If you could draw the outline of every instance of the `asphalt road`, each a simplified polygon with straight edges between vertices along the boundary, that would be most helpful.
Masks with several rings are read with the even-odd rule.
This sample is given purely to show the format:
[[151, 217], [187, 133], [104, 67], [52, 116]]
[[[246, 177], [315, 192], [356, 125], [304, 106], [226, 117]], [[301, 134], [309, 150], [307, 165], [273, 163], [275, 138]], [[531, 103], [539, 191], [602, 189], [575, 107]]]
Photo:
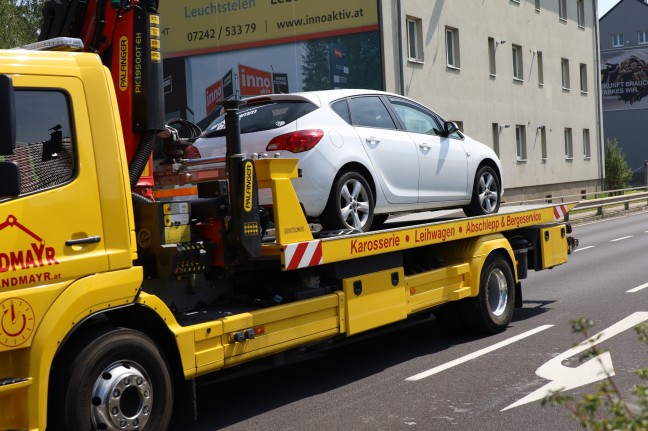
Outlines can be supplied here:
[[609, 349], [609, 356], [602, 358], [613, 371], [615, 381], [624, 392], [639, 381], [630, 371], [648, 366], [646, 346], [638, 341], [632, 325], [648, 319], [648, 288], [641, 287], [648, 282], [648, 212], [577, 226], [574, 234], [580, 241], [580, 246], [566, 266], [531, 274], [523, 283], [524, 307], [517, 310], [510, 328], [502, 334], [486, 337], [446, 333], [432, 320], [418, 325], [404, 327], [330, 351], [322, 356], [301, 363], [199, 387], [199, 422], [175, 422], [171, 429], [200, 431], [303, 430], [582, 430], [562, 407], [541, 407], [541, 397], [549, 387], [572, 387], [567, 393], [576, 397], [591, 393], [600, 375], [600, 360], [584, 366], [578, 360], [579, 352], [573, 348], [583, 338], [571, 331], [570, 320], [583, 316], [595, 322], [592, 335], [603, 330], [605, 336], [599, 347]]

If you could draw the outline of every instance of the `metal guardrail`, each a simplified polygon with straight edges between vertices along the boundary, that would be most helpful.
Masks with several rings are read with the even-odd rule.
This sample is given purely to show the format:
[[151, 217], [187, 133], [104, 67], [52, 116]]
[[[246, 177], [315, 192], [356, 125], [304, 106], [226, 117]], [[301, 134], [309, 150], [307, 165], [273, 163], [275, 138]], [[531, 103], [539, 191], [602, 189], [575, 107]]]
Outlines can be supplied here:
[[[648, 187], [633, 187], [635, 188], [622, 189], [590, 193], [584, 193], [576, 195], [556, 196], [548, 195], [542, 199], [527, 200], [523, 201], [505, 203], [502, 205], [509, 206], [536, 203], [576, 203], [576, 206], [565, 217], [565, 221], [569, 221], [570, 215], [582, 217], [599, 217], [601, 218], [614, 213], [636, 210], [648, 209]], [[597, 197], [602, 195], [608, 195], [604, 197]]]

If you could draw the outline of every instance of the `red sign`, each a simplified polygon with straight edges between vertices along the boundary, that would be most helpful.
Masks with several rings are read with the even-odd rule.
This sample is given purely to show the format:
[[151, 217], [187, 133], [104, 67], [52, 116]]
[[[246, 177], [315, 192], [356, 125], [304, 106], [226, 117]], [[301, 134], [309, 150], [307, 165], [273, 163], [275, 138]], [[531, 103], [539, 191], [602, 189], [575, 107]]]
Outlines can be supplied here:
[[206, 112], [208, 113], [212, 111], [217, 105], [217, 104], [223, 100], [223, 85], [222, 80], [219, 80], [210, 86], [205, 90], [206, 104]]
[[242, 65], [238, 66], [239, 74], [240, 92], [241, 96], [252, 96], [268, 94], [272, 94], [272, 76], [271, 72], [265, 71]]

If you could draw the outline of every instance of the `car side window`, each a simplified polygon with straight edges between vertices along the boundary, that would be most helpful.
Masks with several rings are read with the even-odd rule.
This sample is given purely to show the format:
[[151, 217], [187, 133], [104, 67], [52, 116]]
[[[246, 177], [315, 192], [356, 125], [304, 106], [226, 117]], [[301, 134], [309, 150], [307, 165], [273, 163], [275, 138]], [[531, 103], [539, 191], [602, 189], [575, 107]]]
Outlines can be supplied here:
[[349, 110], [346, 99], [342, 100], [332, 103], [330, 108], [346, 122], [350, 124], [351, 123]]
[[348, 101], [352, 125], [357, 126], [388, 129], [396, 129], [396, 126], [387, 109], [379, 97], [375, 96], [359, 97], [349, 98]]
[[74, 177], [76, 168], [75, 145], [70, 115], [70, 104], [66, 94], [57, 90], [17, 90], [15, 92], [16, 126], [16, 148], [13, 155], [5, 156], [0, 156], [1, 160], [16, 162], [19, 166], [21, 182], [20, 196], [55, 187], [67, 183]]
[[419, 107], [398, 98], [389, 98], [391, 105], [399, 117], [404, 127], [408, 132], [435, 135], [437, 131], [442, 130], [442, 123], [439, 122], [439, 119], [430, 112], [427, 112]]

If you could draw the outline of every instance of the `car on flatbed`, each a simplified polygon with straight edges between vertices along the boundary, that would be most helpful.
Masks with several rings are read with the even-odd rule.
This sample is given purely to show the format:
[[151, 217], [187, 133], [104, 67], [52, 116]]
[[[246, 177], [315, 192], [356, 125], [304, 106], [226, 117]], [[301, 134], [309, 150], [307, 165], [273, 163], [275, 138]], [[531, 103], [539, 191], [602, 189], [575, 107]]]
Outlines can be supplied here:
[[[242, 151], [249, 156], [298, 158], [301, 177], [292, 181], [307, 218], [319, 221], [325, 230], [348, 229], [364, 231], [381, 224], [393, 213], [437, 209], [462, 208], [468, 216], [486, 215], [498, 212], [503, 192], [501, 163], [492, 149], [461, 132], [456, 125], [414, 100], [387, 92], [367, 90], [328, 90], [298, 93], [266, 95], [247, 99], [239, 114], [240, 119]], [[225, 118], [223, 114], [213, 121], [187, 152], [192, 157], [225, 157]], [[262, 197], [262, 204], [268, 204], [269, 198]]]

